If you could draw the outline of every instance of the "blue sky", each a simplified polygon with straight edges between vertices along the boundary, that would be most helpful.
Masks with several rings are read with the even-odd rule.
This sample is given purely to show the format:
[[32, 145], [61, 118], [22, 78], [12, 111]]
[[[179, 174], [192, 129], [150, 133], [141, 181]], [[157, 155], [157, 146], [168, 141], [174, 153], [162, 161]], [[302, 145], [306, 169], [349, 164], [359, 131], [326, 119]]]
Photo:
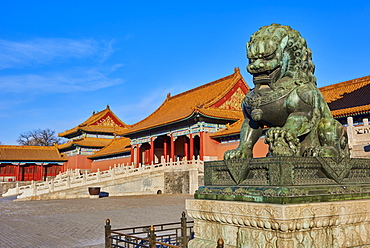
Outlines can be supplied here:
[[59, 133], [76, 126], [88, 118], [93, 111], [103, 110], [108, 104], [120, 119], [128, 124], [134, 124], [153, 112], [164, 100], [167, 93], [176, 94], [231, 74], [234, 67], [239, 67], [249, 86], [253, 87], [250, 77], [246, 70], [245, 44], [251, 35], [262, 26], [277, 23], [290, 26], [302, 34], [312, 51], [319, 87], [370, 75], [370, 1], [191, 1], [93, 1], [15, 1], [2, 0], [0, 6], [0, 142], [15, 146], [18, 135], [30, 130], [50, 128]]

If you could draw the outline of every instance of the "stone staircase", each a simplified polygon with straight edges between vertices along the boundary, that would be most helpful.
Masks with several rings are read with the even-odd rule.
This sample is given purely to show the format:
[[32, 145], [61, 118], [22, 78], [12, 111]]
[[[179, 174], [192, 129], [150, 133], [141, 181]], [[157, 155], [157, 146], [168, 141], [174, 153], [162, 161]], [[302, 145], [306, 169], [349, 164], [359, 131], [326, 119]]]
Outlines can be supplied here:
[[170, 194], [172, 193], [193, 194], [203, 182], [204, 164], [199, 158], [191, 160], [168, 162], [162, 161], [161, 163], [148, 165], [139, 165], [138, 169], [131, 165], [127, 165], [121, 164], [107, 170], [81, 174], [79, 170], [71, 171], [60, 174], [53, 179], [43, 182], [33, 182], [28, 185], [9, 189], [3, 196], [8, 196], [17, 195], [18, 200], [62, 199], [71, 198], [89, 198], [88, 187], [100, 187], [102, 192], [106, 195], [113, 196], [149, 194], [166, 193]]

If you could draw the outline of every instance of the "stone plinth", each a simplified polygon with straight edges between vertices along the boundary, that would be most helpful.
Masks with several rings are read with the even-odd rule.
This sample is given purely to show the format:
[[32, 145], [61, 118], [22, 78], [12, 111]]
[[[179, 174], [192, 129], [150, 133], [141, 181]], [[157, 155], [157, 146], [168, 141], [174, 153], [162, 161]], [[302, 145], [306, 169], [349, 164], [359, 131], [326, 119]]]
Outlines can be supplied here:
[[370, 247], [370, 200], [358, 200], [293, 204], [280, 204], [226, 201], [202, 200], [195, 199], [186, 201], [186, 208], [189, 216], [194, 219], [195, 239], [189, 243], [189, 247], [216, 247], [217, 240], [222, 237], [225, 243], [225, 247], [250, 247], [269, 248], [274, 247], [278, 248], [307, 247]]

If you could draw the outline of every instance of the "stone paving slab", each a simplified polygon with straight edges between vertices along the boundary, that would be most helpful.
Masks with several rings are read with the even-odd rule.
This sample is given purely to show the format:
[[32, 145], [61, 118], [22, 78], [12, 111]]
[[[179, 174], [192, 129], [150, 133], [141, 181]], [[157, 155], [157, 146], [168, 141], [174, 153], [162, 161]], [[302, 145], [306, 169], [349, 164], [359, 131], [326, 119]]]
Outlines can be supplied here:
[[58, 200], [36, 201], [12, 201], [12, 199], [0, 197], [0, 247], [104, 247], [104, 227], [107, 217], [111, 220], [112, 228], [121, 228], [181, 221], [180, 220], [182, 211], [185, 211], [185, 200], [194, 198], [192, 195], [147, 195], [143, 196], [135, 196], [109, 197], [97, 199], [80, 199]]

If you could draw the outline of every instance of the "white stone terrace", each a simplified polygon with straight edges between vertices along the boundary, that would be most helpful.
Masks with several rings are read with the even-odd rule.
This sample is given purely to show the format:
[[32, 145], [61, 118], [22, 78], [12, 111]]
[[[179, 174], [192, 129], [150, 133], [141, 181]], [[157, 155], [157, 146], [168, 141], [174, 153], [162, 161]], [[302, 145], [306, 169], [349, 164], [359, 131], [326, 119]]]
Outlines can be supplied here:
[[[69, 170], [56, 176], [54, 179], [43, 182], [36, 182], [32, 181], [29, 185], [18, 187], [9, 189], [3, 196], [8, 196], [17, 195], [17, 199], [22, 200], [45, 199], [56, 199], [55, 193], [62, 192], [67, 193], [68, 196], [63, 198], [75, 198], [90, 197], [87, 193], [87, 187], [102, 186], [102, 190], [108, 191], [109, 196], [133, 194], [154, 194], [159, 190], [165, 194], [165, 182], [164, 173], [174, 171], [185, 171], [189, 172], [189, 190], [188, 194], [193, 194], [198, 189], [199, 185], [198, 178], [204, 173], [204, 165], [202, 160], [193, 158], [193, 160], [176, 161], [165, 162], [163, 159], [161, 163], [148, 165], [140, 165], [137, 169], [133, 165], [123, 164], [115, 165], [108, 170], [81, 174], [79, 170]], [[55, 195], [52, 197], [48, 198], [47, 195]], [[148, 186], [148, 179], [152, 182]], [[85, 192], [81, 195], [81, 188]], [[120, 187], [119, 191], [116, 187]]]

